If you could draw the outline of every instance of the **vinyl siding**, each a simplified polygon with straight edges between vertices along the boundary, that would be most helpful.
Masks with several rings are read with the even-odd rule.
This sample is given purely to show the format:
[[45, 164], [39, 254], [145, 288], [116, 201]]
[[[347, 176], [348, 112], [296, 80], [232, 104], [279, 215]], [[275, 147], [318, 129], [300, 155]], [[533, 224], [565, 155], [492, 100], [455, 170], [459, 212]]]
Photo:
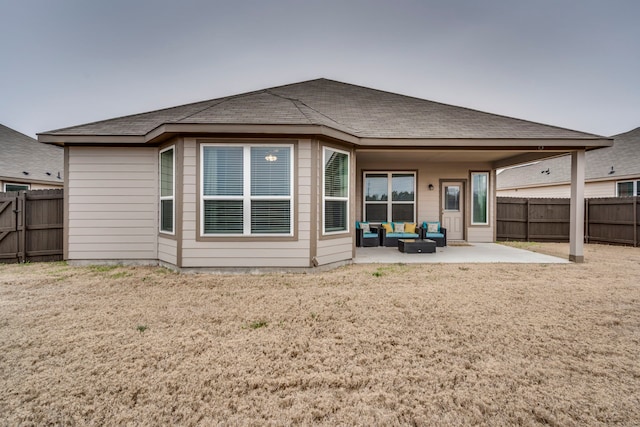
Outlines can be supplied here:
[[319, 265], [324, 265], [332, 263], [344, 261], [352, 259], [353, 249], [353, 240], [350, 236], [342, 238], [326, 239], [318, 241], [316, 258]]
[[[329, 145], [319, 142], [316, 147], [317, 153], [317, 176], [314, 177], [317, 190], [316, 198], [317, 202], [317, 222], [312, 232], [316, 234], [315, 262], [320, 266], [338, 262], [343, 262], [352, 260], [354, 256], [355, 242], [355, 233], [353, 229], [355, 220], [356, 189], [357, 182], [354, 171], [356, 171], [356, 161], [354, 153], [347, 148]], [[332, 149], [336, 149], [349, 153], [350, 165], [350, 178], [349, 187], [350, 191], [349, 200], [349, 213], [348, 224], [349, 232], [344, 234], [322, 236], [323, 224], [323, 181], [324, 175], [323, 152], [325, 147]]]
[[[498, 190], [498, 197], [524, 197], [547, 198], [570, 198], [571, 188], [570, 184], [562, 184], [560, 185], [552, 185], [517, 189], [503, 190]], [[585, 198], [616, 197], [616, 182], [619, 180], [607, 181], [589, 182], [585, 183]]]
[[146, 148], [69, 147], [67, 199], [68, 241], [68, 260], [158, 260], [157, 218], [157, 148]]
[[159, 260], [165, 262], [169, 263], [173, 265], [177, 265], [177, 241], [174, 239], [170, 239], [160, 236], [158, 239], [158, 256]]
[[199, 232], [197, 210], [199, 197], [197, 188], [198, 176], [197, 155], [198, 145], [196, 139], [186, 138], [184, 144], [183, 219], [182, 264], [183, 268], [268, 267], [309, 267], [310, 259], [311, 164], [311, 140], [298, 141], [294, 169], [297, 174], [296, 186], [294, 190], [294, 205], [297, 210], [297, 219], [294, 225], [297, 240], [287, 240], [253, 237], [249, 238], [227, 239], [216, 241], [199, 241], [197, 237]]
[[61, 182], [58, 184], [50, 184], [52, 185], [37, 183], [20, 182], [16, 180], [7, 179], [5, 180], [0, 180], [0, 193], [4, 188], [4, 184], [10, 184], [29, 185], [31, 190], [59, 189], [63, 188], [63, 183]]

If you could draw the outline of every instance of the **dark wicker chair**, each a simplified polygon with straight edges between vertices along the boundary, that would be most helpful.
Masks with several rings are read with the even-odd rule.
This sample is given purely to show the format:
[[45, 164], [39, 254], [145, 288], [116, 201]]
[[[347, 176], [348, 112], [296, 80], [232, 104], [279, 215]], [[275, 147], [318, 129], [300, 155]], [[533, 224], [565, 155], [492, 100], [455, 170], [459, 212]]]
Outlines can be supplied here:
[[356, 222], [356, 247], [375, 247], [379, 246], [380, 239], [379, 235], [378, 228], [374, 227], [369, 227], [369, 231], [367, 232], [362, 228], [360, 226], [360, 222]]
[[[427, 239], [435, 241], [437, 247], [445, 247], [447, 244], [447, 232], [446, 228], [442, 227], [438, 221], [438, 232], [428, 232], [428, 226], [429, 222], [425, 221], [422, 225], [421, 230], [421, 239]], [[437, 222], [432, 222], [431, 222], [433, 224]]]

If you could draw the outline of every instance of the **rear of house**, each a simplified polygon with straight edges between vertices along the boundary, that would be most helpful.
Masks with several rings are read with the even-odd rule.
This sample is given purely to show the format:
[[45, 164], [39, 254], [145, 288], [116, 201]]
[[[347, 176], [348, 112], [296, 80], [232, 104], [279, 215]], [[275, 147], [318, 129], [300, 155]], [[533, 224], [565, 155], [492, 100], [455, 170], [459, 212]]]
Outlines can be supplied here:
[[75, 263], [116, 262], [165, 265], [181, 270], [217, 269], [245, 270], [260, 269], [302, 270], [348, 264], [356, 254], [354, 221], [420, 223], [434, 220], [447, 227], [449, 239], [473, 242], [495, 241], [495, 172], [498, 168], [568, 152], [575, 154], [579, 166], [585, 149], [612, 144], [606, 138], [327, 80], [321, 79], [42, 133], [39, 140], [65, 146], [65, 258]]

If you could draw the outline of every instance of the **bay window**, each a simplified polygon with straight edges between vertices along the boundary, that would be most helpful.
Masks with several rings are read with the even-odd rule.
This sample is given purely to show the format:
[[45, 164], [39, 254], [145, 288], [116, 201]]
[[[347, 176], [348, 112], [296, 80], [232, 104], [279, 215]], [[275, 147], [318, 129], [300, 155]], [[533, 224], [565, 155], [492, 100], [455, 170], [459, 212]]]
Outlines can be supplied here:
[[202, 144], [201, 149], [201, 234], [205, 236], [212, 235], [293, 235], [293, 148], [289, 145], [220, 145]]
[[323, 155], [323, 163], [324, 167], [323, 180], [323, 234], [348, 232], [349, 216], [349, 153], [329, 148], [324, 148]]
[[174, 201], [175, 187], [175, 165], [174, 146], [160, 151], [159, 157], [160, 167], [160, 232], [173, 234], [175, 226], [175, 205]]

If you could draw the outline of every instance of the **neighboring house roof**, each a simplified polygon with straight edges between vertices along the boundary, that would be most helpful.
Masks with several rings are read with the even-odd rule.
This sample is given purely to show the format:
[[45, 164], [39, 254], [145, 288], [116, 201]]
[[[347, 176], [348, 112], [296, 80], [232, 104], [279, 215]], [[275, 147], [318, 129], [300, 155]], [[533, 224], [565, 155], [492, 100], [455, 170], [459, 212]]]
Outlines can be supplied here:
[[0, 180], [24, 183], [29, 183], [33, 182], [62, 185], [64, 181], [63, 174], [64, 161], [63, 149], [59, 147], [41, 143], [30, 137], [0, 124], [0, 169]]
[[[640, 176], [640, 126], [638, 128], [612, 137], [614, 141], [613, 146], [587, 151], [585, 155], [585, 180], [588, 181], [625, 179], [625, 177]], [[569, 183], [571, 179], [571, 160], [569, 155], [543, 160], [536, 163], [507, 169], [498, 174], [497, 181], [498, 190], [537, 186], [553, 185]]]
[[[90, 136], [139, 137], [128, 142], [152, 142], [162, 134], [203, 130], [194, 125], [243, 125], [242, 130], [252, 125], [283, 125], [314, 126], [335, 131], [354, 138], [351, 142], [357, 145], [368, 145], [367, 139], [440, 139], [490, 139], [527, 140], [531, 139], [599, 141], [593, 145], [601, 146], [604, 138], [600, 136], [483, 112], [325, 79], [318, 79], [165, 109], [45, 132], [38, 135], [41, 141], [60, 143], [83, 140], [72, 138]], [[210, 127], [205, 131], [213, 132], [216, 128]], [[234, 129], [228, 126], [227, 133]]]

